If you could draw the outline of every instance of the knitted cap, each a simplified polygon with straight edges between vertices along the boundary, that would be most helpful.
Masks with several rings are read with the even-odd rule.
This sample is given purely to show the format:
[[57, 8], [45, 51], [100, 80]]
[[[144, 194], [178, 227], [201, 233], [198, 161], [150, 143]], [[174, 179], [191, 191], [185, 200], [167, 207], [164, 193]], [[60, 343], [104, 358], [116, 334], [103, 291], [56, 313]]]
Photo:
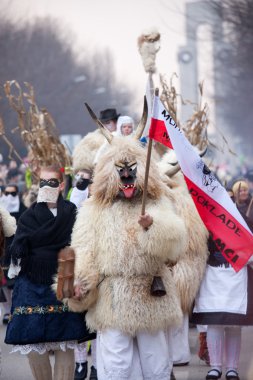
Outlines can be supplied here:
[[117, 135], [122, 135], [121, 128], [123, 125], [128, 124], [132, 124], [134, 130], [134, 121], [131, 117], [127, 116], [120, 116], [117, 121]]

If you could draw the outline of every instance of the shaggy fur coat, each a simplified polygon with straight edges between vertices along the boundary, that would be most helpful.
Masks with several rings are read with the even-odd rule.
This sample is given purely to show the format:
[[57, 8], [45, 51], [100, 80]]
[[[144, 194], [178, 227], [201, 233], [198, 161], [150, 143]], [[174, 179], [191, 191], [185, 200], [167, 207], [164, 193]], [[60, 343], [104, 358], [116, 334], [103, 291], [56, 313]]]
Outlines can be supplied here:
[[94, 168], [94, 161], [96, 154], [98, 150], [104, 143], [106, 141], [105, 138], [102, 134], [99, 129], [89, 133], [85, 136], [83, 138], [76, 146], [73, 152], [73, 168], [75, 172], [82, 169], [93, 170]]
[[205, 271], [208, 254], [209, 254], [207, 242], [208, 238], [208, 232], [198, 213], [193, 201], [189, 193], [181, 171], [171, 178], [170, 178], [165, 174], [171, 169], [171, 165], [168, 163], [170, 155], [164, 155], [158, 166], [161, 174], [164, 181], [173, 193], [176, 199], [175, 205], [178, 213], [184, 219], [188, 234], [188, 241], [186, 249], [182, 254], [172, 270], [173, 279], [180, 295], [182, 311], [185, 313], [189, 313], [191, 309]]
[[3, 228], [5, 238], [6, 237], [10, 237], [15, 234], [16, 228], [16, 219], [12, 216], [10, 214], [4, 207], [0, 207], [0, 216]]
[[[75, 311], [87, 310], [86, 319], [89, 328], [93, 330], [103, 330], [109, 328], [115, 328], [133, 336], [140, 331], [154, 332], [167, 327], [181, 322], [182, 312], [178, 293], [169, 264], [177, 262], [188, 246], [189, 238], [185, 222], [175, 207], [176, 200], [171, 190], [163, 183], [155, 164], [151, 162], [146, 211], [153, 219], [153, 223], [146, 232], [138, 223], [141, 210], [141, 196], [137, 196], [132, 200], [117, 198], [120, 179], [114, 163], [137, 161], [137, 178], [136, 185], [138, 189], [143, 190], [146, 156], [146, 151], [132, 139], [126, 138], [114, 138], [112, 143], [100, 162], [96, 166], [92, 191], [93, 196], [83, 204], [79, 211], [72, 235], [71, 245], [75, 251], [76, 256], [75, 271], [75, 280], [83, 291], [83, 296], [81, 300], [69, 299], [68, 303], [71, 309]], [[154, 275], [161, 275], [167, 294], [162, 297], [155, 297], [150, 294], [151, 283]]]
[[[5, 243], [5, 239], [14, 235], [16, 230], [16, 219], [12, 216], [10, 214], [4, 207], [0, 206], [0, 257], [1, 259], [4, 254]], [[3, 274], [2, 270], [0, 265], [0, 279], [2, 278]]]

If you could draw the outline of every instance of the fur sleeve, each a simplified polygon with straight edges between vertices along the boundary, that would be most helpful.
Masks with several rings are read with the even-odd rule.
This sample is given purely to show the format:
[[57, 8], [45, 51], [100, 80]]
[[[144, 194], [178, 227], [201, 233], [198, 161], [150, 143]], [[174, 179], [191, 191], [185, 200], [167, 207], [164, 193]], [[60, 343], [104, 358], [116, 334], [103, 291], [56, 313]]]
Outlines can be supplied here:
[[14, 235], [16, 230], [16, 219], [12, 216], [11, 216], [9, 212], [2, 207], [0, 207], [0, 213], [3, 226], [4, 233], [5, 237], [10, 237]]
[[198, 290], [206, 267], [206, 262], [208, 254], [207, 240], [208, 236], [208, 232], [200, 218], [196, 209], [191, 199], [185, 199], [183, 204], [181, 202], [181, 213], [185, 220], [189, 235], [189, 241], [184, 254], [173, 268], [172, 272], [175, 283], [180, 295], [182, 310], [185, 312], [189, 312]]
[[164, 198], [160, 201], [147, 207], [146, 213], [153, 217], [153, 223], [147, 231], [143, 230], [141, 226], [140, 228], [139, 241], [142, 246], [144, 251], [151, 255], [156, 256], [165, 262], [169, 261], [176, 262], [185, 250], [188, 242], [188, 235], [185, 224], [182, 218], [176, 214], [171, 203], [168, 199]]

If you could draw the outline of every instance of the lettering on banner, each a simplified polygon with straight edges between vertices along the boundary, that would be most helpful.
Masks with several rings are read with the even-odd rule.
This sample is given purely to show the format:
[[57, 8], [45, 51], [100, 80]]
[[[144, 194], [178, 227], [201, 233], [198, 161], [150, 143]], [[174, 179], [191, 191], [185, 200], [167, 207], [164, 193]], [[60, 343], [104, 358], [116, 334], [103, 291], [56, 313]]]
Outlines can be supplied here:
[[[241, 237], [241, 232], [242, 232], [240, 228], [234, 221], [230, 219], [229, 215], [224, 214], [219, 212], [215, 206], [215, 205], [211, 204], [209, 200], [205, 196], [201, 194], [195, 189], [192, 188], [188, 190], [195, 201], [195, 203], [200, 205], [216, 218], [223, 224], [232, 232], [239, 237]], [[236, 263], [239, 257], [232, 248], [228, 247], [227, 243], [226, 243], [220, 238], [215, 238], [210, 230], [209, 232], [219, 251], [227, 258], [229, 262]]]
[[211, 237], [217, 248], [217, 250], [221, 252], [228, 260], [230, 262], [236, 263], [238, 261], [239, 257], [237, 254], [235, 254], [234, 250], [230, 248], [227, 248], [225, 243], [219, 238], [214, 238], [213, 234], [209, 229], [209, 233]]
[[166, 139], [168, 141], [170, 141], [170, 138], [167, 132], [164, 132], [162, 137]]
[[241, 231], [240, 227], [238, 227], [234, 221], [230, 219], [227, 215], [223, 213], [219, 213], [216, 208], [215, 205], [211, 204], [204, 196], [204, 195], [199, 194], [197, 190], [191, 188], [189, 191], [193, 198], [194, 196], [196, 200], [198, 204], [199, 204], [205, 208], [213, 215], [217, 218], [224, 224], [225, 224], [228, 229], [233, 230], [233, 231], [237, 236], [241, 237]]
[[174, 127], [176, 129], [181, 133], [182, 133], [180, 129], [177, 125], [176, 123], [169, 113], [164, 109], [162, 112], [162, 114], [166, 121], [168, 121], [170, 125]]

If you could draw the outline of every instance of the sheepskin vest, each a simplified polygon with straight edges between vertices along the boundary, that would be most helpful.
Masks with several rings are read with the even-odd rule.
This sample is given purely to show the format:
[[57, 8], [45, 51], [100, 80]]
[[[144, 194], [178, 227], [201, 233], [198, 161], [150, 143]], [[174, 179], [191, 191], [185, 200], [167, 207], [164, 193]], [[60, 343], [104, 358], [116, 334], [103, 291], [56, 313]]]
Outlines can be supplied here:
[[[89, 328], [100, 331], [109, 328], [116, 328], [128, 334], [134, 335], [139, 331], [146, 331], [153, 332], [181, 322], [182, 315], [179, 296], [172, 276], [171, 269], [165, 264], [169, 261], [176, 262], [187, 246], [188, 236], [184, 221], [176, 214], [173, 204], [165, 198], [154, 201], [148, 200], [146, 210], [153, 218], [153, 225], [146, 232], [138, 223], [141, 207], [140, 201], [136, 202], [117, 201], [106, 207], [98, 207], [91, 198], [83, 204], [78, 214], [73, 231], [71, 244], [76, 254], [75, 279], [89, 285], [91, 289], [88, 297], [83, 299], [83, 309], [88, 308], [86, 319]], [[153, 278], [157, 274], [161, 275], [166, 289], [167, 294], [161, 298], [150, 295], [150, 289]], [[101, 283], [92, 284], [91, 280], [98, 273]], [[69, 306], [75, 311], [74, 301], [69, 300]], [[94, 299], [91, 299], [91, 294], [94, 289]]]

